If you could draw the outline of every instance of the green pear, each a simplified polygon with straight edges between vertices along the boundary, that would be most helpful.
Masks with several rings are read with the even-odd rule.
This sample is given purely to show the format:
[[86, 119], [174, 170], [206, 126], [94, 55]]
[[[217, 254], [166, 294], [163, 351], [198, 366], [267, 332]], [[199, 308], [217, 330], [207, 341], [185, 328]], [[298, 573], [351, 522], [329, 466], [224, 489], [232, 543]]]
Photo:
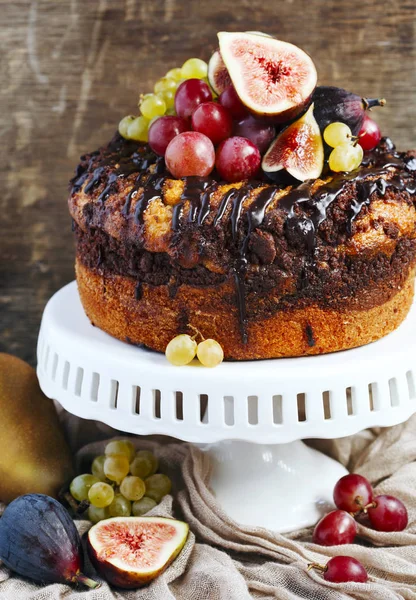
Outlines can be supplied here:
[[48, 399], [40, 389], [35, 370], [19, 358], [0, 352], [0, 500], [7, 503], [21, 495], [31, 493], [40, 493], [56, 497], [60, 489], [73, 475], [72, 457], [66, 441], [52, 400]]

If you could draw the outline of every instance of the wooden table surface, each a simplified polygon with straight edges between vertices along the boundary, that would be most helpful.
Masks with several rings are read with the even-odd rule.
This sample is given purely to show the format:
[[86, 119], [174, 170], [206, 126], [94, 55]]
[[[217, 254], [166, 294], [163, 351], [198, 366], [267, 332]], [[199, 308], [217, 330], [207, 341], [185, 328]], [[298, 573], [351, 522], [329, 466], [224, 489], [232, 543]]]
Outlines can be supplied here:
[[416, 0], [391, 0], [387, 2], [372, 0], [283, 0], [266, 2], [262, 0], [211, 0], [207, 2], [175, 0], [0, 0], [0, 225], [0, 350], [16, 354], [34, 364], [37, 333], [43, 308], [50, 295], [73, 278], [73, 245], [70, 221], [66, 207], [67, 183], [81, 153], [94, 149], [110, 138], [122, 116], [135, 110], [139, 92], [151, 91], [152, 82], [193, 55], [208, 59], [216, 44], [216, 32], [220, 30], [258, 30], [270, 33], [300, 46], [314, 57], [321, 83], [338, 85], [370, 97], [387, 97], [388, 105], [376, 114], [381, 127], [403, 148], [416, 147]]

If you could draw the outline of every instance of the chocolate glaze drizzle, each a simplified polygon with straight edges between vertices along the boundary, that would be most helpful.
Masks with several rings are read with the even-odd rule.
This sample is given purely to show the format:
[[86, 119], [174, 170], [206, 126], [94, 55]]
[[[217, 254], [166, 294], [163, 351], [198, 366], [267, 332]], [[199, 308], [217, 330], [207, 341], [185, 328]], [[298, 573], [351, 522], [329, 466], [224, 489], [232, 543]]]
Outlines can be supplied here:
[[184, 225], [183, 220], [183, 215], [185, 203], [189, 202], [190, 207], [189, 209], [187, 223], [197, 223], [201, 226], [210, 211], [210, 201], [211, 195], [219, 185], [215, 180], [199, 177], [186, 177], [184, 180], [184, 188], [178, 204], [174, 207], [172, 219], [172, 229], [176, 232], [180, 231]]
[[[303, 286], [308, 285], [306, 272], [314, 263], [318, 228], [326, 219], [329, 208], [350, 183], [356, 184], [356, 196], [352, 203], [346, 226], [346, 233], [351, 236], [355, 220], [364, 206], [369, 204], [373, 192], [384, 197], [389, 187], [412, 195], [416, 194], [416, 158], [398, 153], [390, 139], [384, 138], [374, 151], [366, 154], [361, 168], [351, 173], [336, 174], [331, 181], [323, 185], [313, 192], [314, 181], [308, 181], [293, 188], [278, 201], [278, 207], [286, 212], [285, 228], [286, 234], [294, 235], [302, 241], [305, 248], [304, 267], [300, 281]], [[143, 223], [144, 214], [151, 201], [161, 196], [166, 179], [170, 177], [166, 170], [163, 158], [155, 156], [147, 146], [124, 141], [117, 134], [105, 151], [93, 153], [82, 158], [72, 182], [72, 193], [78, 192], [85, 184], [84, 193], [89, 194], [104, 181], [104, 188], [97, 200], [103, 204], [111, 193], [116, 193], [119, 179], [137, 173], [136, 179], [122, 210], [123, 216], [128, 217], [133, 199], [139, 194], [134, 211], [134, 218], [137, 223]], [[232, 188], [224, 194], [213, 221], [213, 227], [220, 227], [225, 214], [229, 214], [232, 239], [236, 245], [235, 256], [232, 271], [236, 287], [236, 297], [242, 340], [247, 343], [246, 287], [245, 282], [248, 266], [248, 254], [251, 235], [255, 229], [261, 227], [267, 210], [281, 186], [274, 184], [264, 188], [264, 182], [256, 181], [245, 184], [239, 188]], [[211, 212], [211, 199], [219, 184], [215, 178], [185, 177], [183, 192], [173, 211], [172, 229], [177, 235], [187, 227], [202, 227]], [[245, 206], [246, 201], [257, 187], [263, 187], [249, 205]], [[134, 296], [139, 300], [142, 296], [142, 284], [138, 281]], [[307, 327], [306, 332], [309, 344], [314, 343], [313, 334]]]

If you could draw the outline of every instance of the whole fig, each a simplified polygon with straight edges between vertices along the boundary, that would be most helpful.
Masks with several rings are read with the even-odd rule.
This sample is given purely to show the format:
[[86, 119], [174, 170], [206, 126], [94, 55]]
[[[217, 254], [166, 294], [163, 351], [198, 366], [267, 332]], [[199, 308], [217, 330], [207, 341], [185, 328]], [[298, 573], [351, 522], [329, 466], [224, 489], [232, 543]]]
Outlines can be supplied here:
[[342, 88], [331, 86], [318, 86], [313, 93], [312, 98], [314, 105], [314, 115], [322, 133], [331, 122], [342, 122], [349, 126], [353, 135], [357, 135], [361, 127], [367, 110], [377, 106], [383, 106], [387, 102], [383, 99], [373, 99], [363, 98]]
[[81, 570], [83, 566], [83, 553], [80, 536], [69, 514], [61, 504], [52, 498], [41, 494], [28, 494], [15, 499], [6, 509], [0, 520], [0, 557], [4, 564], [14, 572], [38, 582], [45, 583], [81, 583], [91, 588], [97, 588], [99, 584], [82, 574]]

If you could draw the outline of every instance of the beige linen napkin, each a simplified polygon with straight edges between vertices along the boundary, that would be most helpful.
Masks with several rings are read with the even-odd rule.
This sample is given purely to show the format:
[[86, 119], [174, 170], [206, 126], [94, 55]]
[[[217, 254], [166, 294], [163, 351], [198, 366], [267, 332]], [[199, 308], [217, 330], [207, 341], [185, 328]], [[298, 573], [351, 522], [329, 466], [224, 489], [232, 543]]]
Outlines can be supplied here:
[[[247, 600], [252, 599], [275, 600], [377, 600], [416, 599], [416, 415], [406, 423], [392, 428], [370, 430], [344, 439], [309, 442], [339, 460], [351, 470], [357, 471], [369, 478], [376, 487], [377, 493], [390, 493], [402, 499], [409, 510], [409, 524], [406, 531], [398, 533], [379, 533], [360, 525], [358, 544], [325, 549], [311, 542], [311, 528], [286, 535], [275, 534], [265, 529], [242, 527], [228, 518], [217, 504], [208, 487], [210, 467], [207, 455], [194, 447], [175, 442], [162, 443], [144, 438], [134, 438], [137, 448], [153, 449], [160, 458], [161, 469], [171, 476], [174, 482], [174, 497], [168, 497], [149, 514], [180, 517], [189, 523], [192, 532], [182, 553], [163, 575], [146, 588], [133, 591], [113, 590], [104, 581], [99, 589], [92, 591], [77, 590], [65, 585], [38, 586], [13, 575], [4, 567], [0, 567], [0, 600], [84, 600], [108, 600], [112, 599], [145, 600]], [[331, 557], [340, 554], [350, 555], [360, 560], [366, 567], [370, 576], [368, 584], [333, 584], [325, 582], [320, 574], [306, 571], [307, 563], [312, 561], [324, 563]], [[77, 454], [79, 465], [89, 465], [92, 457], [102, 452], [105, 442], [99, 441], [85, 447]], [[81, 534], [91, 525], [85, 521], [78, 521]], [[87, 562], [86, 573], [94, 576], [94, 571]]]

